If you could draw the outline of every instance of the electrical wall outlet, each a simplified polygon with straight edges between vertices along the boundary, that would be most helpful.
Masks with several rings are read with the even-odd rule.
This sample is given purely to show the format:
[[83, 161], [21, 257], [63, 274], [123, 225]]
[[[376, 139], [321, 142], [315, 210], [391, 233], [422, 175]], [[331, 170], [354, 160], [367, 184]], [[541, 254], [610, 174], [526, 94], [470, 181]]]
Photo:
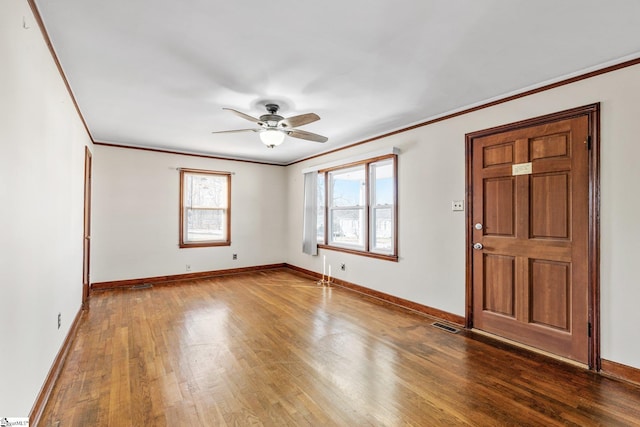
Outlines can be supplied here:
[[237, 254], [235, 252], [232, 256], [232, 257], [233, 260], [237, 260], [238, 258]]
[[464, 201], [462, 200], [456, 200], [452, 201], [452, 211], [464, 211]]
[[191, 270], [191, 266], [190, 264], [186, 264], [185, 266], [185, 270], [188, 272], [192, 271]]
[[61, 322], [62, 316], [61, 318], [61, 313], [58, 313], [57, 322], [57, 328], [60, 329], [61, 327]]

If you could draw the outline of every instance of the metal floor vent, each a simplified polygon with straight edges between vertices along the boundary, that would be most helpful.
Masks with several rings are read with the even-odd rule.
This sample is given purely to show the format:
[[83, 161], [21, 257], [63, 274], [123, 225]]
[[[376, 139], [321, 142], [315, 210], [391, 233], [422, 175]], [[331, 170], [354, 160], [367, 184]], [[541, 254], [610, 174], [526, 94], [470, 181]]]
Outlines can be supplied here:
[[135, 285], [130, 288], [131, 290], [135, 290], [152, 288], [153, 286], [152, 284], [148, 283], [142, 283], [144, 284]]
[[456, 333], [460, 332], [460, 329], [455, 328], [445, 324], [438, 322], [436, 322], [431, 325], [435, 327], [451, 333]]

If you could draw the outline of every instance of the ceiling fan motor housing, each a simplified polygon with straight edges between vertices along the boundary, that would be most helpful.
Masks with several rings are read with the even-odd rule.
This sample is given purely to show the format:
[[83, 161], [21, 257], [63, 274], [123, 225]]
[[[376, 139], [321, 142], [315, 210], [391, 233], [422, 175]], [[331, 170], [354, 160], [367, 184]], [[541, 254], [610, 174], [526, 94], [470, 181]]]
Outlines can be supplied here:
[[267, 114], [260, 116], [260, 121], [267, 125], [269, 127], [276, 127], [280, 121], [281, 121], [285, 118], [277, 114], [276, 114], [280, 107], [276, 104], [266, 104], [266, 108], [269, 114]]

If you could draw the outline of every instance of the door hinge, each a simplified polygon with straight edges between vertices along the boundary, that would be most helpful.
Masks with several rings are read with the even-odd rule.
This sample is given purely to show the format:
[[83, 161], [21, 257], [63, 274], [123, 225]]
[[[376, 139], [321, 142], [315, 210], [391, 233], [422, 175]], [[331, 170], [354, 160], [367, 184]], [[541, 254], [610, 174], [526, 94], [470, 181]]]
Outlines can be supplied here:
[[588, 337], [591, 337], [592, 335], [592, 326], [591, 322], [588, 322]]

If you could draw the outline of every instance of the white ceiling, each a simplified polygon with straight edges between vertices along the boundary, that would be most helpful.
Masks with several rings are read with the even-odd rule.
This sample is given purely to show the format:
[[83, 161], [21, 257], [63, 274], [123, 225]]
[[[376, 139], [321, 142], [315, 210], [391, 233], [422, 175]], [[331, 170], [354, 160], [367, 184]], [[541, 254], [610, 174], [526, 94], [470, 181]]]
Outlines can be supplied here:
[[[320, 0], [225, 1], [207, 0], [171, 1], [167, 0], [35, 0], [53, 45], [94, 141], [286, 164], [492, 99], [632, 58], [640, 57], [640, 0]], [[211, 131], [250, 128], [256, 125], [221, 109], [228, 106], [256, 117], [265, 113], [264, 102], [279, 102], [283, 117], [315, 111], [322, 119], [300, 129], [328, 136], [329, 142], [322, 144], [288, 137], [280, 147], [266, 148], [255, 133], [212, 135]]]

